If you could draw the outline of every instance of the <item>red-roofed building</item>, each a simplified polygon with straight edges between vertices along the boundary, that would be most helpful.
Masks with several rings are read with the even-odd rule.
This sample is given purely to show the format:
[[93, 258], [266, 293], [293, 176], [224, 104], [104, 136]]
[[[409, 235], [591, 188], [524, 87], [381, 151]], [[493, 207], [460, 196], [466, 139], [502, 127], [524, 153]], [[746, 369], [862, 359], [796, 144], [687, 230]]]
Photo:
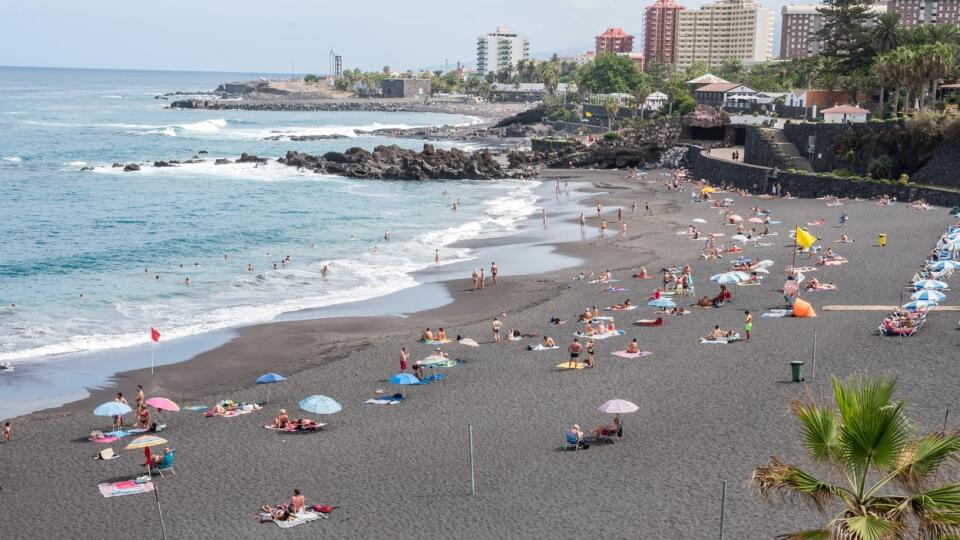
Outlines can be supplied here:
[[662, 62], [672, 65], [677, 64], [678, 50], [679, 13], [685, 7], [672, 0], [659, 0], [645, 9], [644, 20], [644, 54], [648, 63]]
[[620, 53], [629, 53], [633, 51], [633, 45], [634, 37], [628, 34], [621, 28], [609, 28], [601, 34], [595, 37], [595, 48], [596, 54], [609, 53], [619, 54]]

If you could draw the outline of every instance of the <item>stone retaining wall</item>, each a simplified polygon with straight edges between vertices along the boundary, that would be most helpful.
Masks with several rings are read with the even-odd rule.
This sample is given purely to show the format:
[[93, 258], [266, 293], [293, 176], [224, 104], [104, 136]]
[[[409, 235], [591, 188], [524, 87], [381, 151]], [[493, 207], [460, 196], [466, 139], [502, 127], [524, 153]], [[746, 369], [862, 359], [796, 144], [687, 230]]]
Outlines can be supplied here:
[[768, 139], [760, 129], [755, 127], [747, 127], [745, 131], [745, 139], [744, 162], [748, 164], [756, 165], [773, 168], [774, 167], [784, 170], [793, 167], [792, 163], [772, 141]]

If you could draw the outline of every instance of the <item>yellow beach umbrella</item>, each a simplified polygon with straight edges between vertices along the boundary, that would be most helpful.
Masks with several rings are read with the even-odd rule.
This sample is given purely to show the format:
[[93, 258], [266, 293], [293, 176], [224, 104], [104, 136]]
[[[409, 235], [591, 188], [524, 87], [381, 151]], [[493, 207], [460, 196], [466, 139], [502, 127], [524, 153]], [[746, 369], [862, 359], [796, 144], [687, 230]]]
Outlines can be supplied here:
[[713, 193], [716, 191], [715, 188], [708, 186], [705, 187], [701, 189], [701, 193]]
[[144, 435], [133, 440], [125, 448], [129, 450], [132, 449], [138, 449], [160, 445], [166, 444], [169, 442], [165, 439], [154, 435]]

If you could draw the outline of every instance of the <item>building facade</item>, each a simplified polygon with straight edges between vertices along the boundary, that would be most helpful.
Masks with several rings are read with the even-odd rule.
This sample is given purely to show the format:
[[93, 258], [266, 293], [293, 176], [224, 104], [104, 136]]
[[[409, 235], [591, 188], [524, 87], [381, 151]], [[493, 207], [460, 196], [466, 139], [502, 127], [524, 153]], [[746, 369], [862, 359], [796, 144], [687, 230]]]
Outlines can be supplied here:
[[504, 27], [498, 27], [496, 31], [477, 38], [477, 75], [484, 76], [489, 73], [496, 73], [507, 67], [515, 67], [520, 60], [529, 60], [529, 45], [528, 40]]
[[431, 93], [431, 80], [427, 79], [413, 79], [396, 78], [392, 79], [384, 79], [381, 83], [381, 91], [384, 98], [407, 98], [419, 96], [429, 96]]
[[900, 24], [908, 28], [926, 24], [934, 24], [945, 23], [960, 24], [960, 0], [888, 0], [887, 9], [900, 15]]
[[[785, 59], [799, 58], [813, 56], [819, 53], [822, 47], [822, 40], [817, 37], [817, 33], [823, 28], [824, 17], [818, 10], [821, 5], [787, 5], [782, 8], [781, 13], [782, 17], [781, 26], [780, 58]], [[876, 17], [888, 10], [888, 4], [876, 4], [870, 7], [870, 12]], [[949, 0], [957, 2], [960, 6], [960, 0]]]
[[671, 0], [657, 0], [656, 3], [647, 7], [644, 14], [644, 34], [643, 43], [644, 49], [643, 53], [648, 63], [655, 62], [663, 62], [673, 65], [677, 64], [677, 48], [680, 12], [686, 8]]
[[612, 53], [616, 54], [623, 53], [632, 53], [634, 44], [634, 36], [628, 34], [621, 28], [609, 28], [601, 34], [595, 37], [595, 53], [598, 55], [604, 53]]
[[763, 62], [772, 59], [773, 14], [771, 10], [760, 5], [753, 0], [719, 0], [693, 10], [680, 11], [679, 21], [677, 65], [685, 68], [700, 60], [710, 66], [719, 66], [725, 59], [734, 58], [745, 64]]

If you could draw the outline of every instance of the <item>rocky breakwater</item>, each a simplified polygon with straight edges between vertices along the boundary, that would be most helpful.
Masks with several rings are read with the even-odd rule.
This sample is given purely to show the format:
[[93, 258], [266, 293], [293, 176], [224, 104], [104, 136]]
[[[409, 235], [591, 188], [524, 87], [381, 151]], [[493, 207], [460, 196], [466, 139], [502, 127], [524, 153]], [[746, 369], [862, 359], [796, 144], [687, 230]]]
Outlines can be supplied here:
[[270, 99], [254, 100], [225, 100], [187, 99], [173, 102], [168, 106], [172, 109], [234, 110], [275, 111], [364, 111], [387, 112], [414, 112], [423, 109], [423, 105], [412, 101], [391, 103], [382, 101], [362, 100], [290, 101], [282, 101]]
[[344, 152], [329, 152], [320, 157], [290, 150], [279, 162], [294, 167], [312, 170], [319, 174], [339, 175], [354, 178], [410, 180], [453, 179], [475, 179], [524, 178], [535, 176], [538, 170], [532, 165], [520, 165], [516, 167], [504, 167], [493, 154], [485, 150], [470, 152], [457, 149], [446, 150], [436, 149], [431, 144], [424, 144], [423, 150], [418, 152], [393, 145], [376, 147], [372, 152], [359, 148], [351, 148]]

